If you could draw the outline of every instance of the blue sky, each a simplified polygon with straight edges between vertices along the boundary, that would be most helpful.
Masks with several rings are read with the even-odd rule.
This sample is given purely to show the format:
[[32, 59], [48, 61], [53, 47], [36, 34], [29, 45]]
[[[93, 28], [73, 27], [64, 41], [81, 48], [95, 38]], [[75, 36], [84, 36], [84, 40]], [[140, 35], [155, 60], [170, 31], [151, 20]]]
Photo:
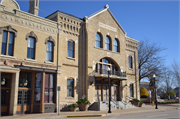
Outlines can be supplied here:
[[[151, 42], [155, 42], [159, 44], [163, 47], [167, 48], [167, 50], [162, 52], [160, 55], [166, 56], [165, 65], [170, 67], [174, 60], [179, 61], [179, 26], [180, 28], [179, 21], [179, 8], [180, 4], [178, 0], [164, 1], [158, 0], [160, 1], [135, 1], [131, 0], [123, 1], [119, 0], [107, 1], [108, 0], [103, 1], [101, 0], [97, 1], [91, 0], [93, 1], [85, 1], [81, 0], [77, 1], [69, 0], [64, 1], [62, 0], [40, 0], [39, 5], [40, 9], [50, 14], [58, 10], [67, 13], [71, 14], [78, 17], [83, 18], [84, 16], [88, 16], [98, 11], [104, 7], [104, 5], [108, 4], [110, 10], [123, 28], [127, 33], [127, 35], [140, 41], [147, 37]], [[17, 0], [21, 10], [27, 12], [29, 8], [29, 4], [28, 0]], [[39, 12], [39, 16], [44, 17], [49, 16], [43, 12]]]

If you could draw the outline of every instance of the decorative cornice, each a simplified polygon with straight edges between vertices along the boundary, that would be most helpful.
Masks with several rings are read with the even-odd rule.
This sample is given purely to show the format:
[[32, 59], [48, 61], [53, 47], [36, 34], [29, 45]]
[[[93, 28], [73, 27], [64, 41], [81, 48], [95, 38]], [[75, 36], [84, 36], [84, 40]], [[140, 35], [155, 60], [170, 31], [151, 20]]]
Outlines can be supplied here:
[[38, 39], [38, 38], [36, 34], [35, 35], [33, 31], [32, 31], [26, 35], [26, 39], [27, 41], [29, 37], [34, 37], [36, 40], [37, 43]]
[[11, 25], [3, 27], [0, 27], [0, 33], [1, 35], [4, 30], [5, 30], [9, 32], [13, 32], [15, 35], [16, 38], [17, 34], [17, 30], [15, 30], [15, 29], [11, 27]]
[[45, 39], [45, 43], [46, 45], [47, 41], [52, 41], [55, 47], [55, 40], [51, 37], [53, 36], [49, 36], [49, 37]]

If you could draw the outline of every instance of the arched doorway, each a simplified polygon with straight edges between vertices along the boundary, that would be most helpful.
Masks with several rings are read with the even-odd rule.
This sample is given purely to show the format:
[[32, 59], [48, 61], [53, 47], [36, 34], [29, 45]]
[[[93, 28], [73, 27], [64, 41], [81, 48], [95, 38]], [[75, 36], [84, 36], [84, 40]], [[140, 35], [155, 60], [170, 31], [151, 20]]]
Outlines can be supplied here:
[[111, 96], [112, 100], [118, 101], [120, 98], [119, 99], [120, 91], [120, 83], [121, 79], [118, 79], [119, 74], [121, 73], [119, 69], [120, 69], [116, 62], [113, 60], [109, 58], [103, 58], [98, 61], [100, 62], [97, 62], [95, 70], [96, 73], [101, 74], [96, 76], [95, 77], [95, 97], [96, 101], [101, 101], [105, 102], [109, 100], [109, 92], [108, 73], [107, 69], [109, 66], [110, 70], [111, 68], [110, 75], [113, 75], [113, 77], [110, 77], [111, 92]]

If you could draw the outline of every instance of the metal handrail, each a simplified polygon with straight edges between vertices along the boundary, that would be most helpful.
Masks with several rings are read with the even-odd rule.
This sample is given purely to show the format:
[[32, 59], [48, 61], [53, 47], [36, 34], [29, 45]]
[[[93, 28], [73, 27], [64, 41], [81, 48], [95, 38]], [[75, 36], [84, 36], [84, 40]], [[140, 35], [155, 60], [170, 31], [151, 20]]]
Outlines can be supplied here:
[[111, 100], [115, 105], [116, 103], [116, 107], [120, 107], [122, 111], [122, 107], [119, 105], [118, 101], [114, 100], [111, 96]]
[[[111, 70], [110, 73], [110, 75], [113, 75], [122, 77], [126, 77], [126, 72], [116, 71]], [[108, 76], [108, 71], [105, 69], [99, 69], [95, 71], [96, 73], [103, 74], [107, 74]]]

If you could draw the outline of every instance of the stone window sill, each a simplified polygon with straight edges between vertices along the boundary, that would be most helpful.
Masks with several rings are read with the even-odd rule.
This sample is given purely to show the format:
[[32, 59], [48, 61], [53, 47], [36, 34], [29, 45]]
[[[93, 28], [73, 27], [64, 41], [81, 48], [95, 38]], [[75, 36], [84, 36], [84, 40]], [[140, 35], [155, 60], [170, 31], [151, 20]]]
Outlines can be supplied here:
[[54, 64], [54, 62], [46, 61], [43, 62], [49, 64]]
[[67, 59], [74, 60], [75, 62], [75, 58], [70, 57], [66, 57]]
[[133, 71], [133, 68], [130, 68], [128, 69]]
[[36, 62], [37, 61], [33, 59], [25, 58], [26, 61]]
[[17, 57], [6, 55], [0, 55], [1, 58], [6, 58], [11, 59], [15, 59]]
[[69, 99], [74, 100], [76, 98], [72, 97], [65, 97], [65, 99]]

